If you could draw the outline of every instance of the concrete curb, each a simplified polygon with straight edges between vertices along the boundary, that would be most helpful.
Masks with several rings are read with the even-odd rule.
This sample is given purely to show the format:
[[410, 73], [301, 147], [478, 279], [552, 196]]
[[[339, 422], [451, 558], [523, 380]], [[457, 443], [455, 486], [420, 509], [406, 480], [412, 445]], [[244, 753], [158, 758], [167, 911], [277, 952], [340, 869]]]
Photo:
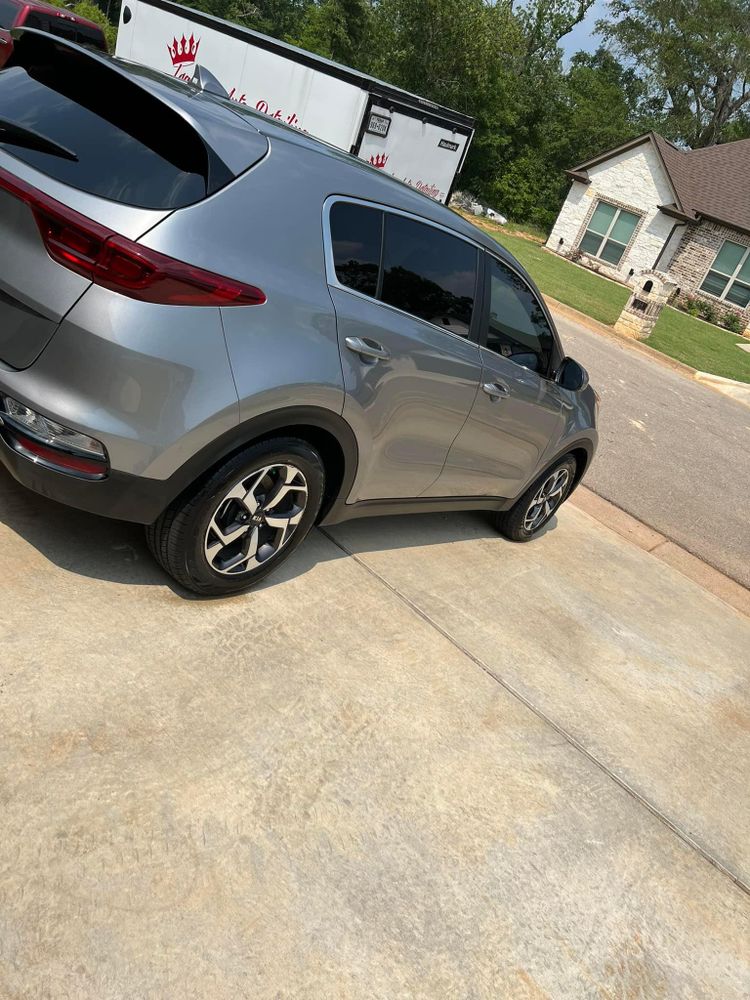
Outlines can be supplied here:
[[579, 486], [569, 500], [573, 505], [643, 550], [664, 562], [743, 615], [750, 617], [750, 591], [658, 532], [584, 486]]
[[545, 301], [552, 312], [561, 314], [565, 318], [576, 322], [590, 330], [608, 338], [622, 345], [627, 346], [651, 358], [662, 365], [680, 373], [691, 379], [695, 378], [696, 373], [695, 369], [652, 348], [641, 341], [619, 334], [613, 328], [594, 319], [572, 307], [553, 298], [545, 295]]
[[750, 406], [750, 384], [705, 372], [701, 371], [697, 371], [695, 377], [700, 383], [709, 385], [735, 400], [744, 404]]
[[[713, 376], [699, 371], [650, 347], [641, 341], [621, 335], [612, 328], [545, 294], [544, 298], [553, 315], [557, 314], [621, 345], [632, 349], [687, 378], [733, 399], [743, 405], [750, 407], [750, 384], [746, 399], [744, 393], [738, 393], [736, 387], [742, 387], [745, 383], [737, 383], [732, 380], [722, 380], [720, 376]], [[728, 384], [732, 391], [728, 391]]]

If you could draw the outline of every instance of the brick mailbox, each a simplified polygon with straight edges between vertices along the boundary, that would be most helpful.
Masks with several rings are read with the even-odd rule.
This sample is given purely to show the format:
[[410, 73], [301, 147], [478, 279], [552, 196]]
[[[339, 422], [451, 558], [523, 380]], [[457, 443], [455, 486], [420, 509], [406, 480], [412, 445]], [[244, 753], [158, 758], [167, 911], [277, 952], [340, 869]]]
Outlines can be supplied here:
[[663, 308], [677, 287], [675, 283], [666, 278], [664, 274], [654, 271], [644, 271], [634, 279], [634, 289], [615, 324], [615, 330], [622, 335], [641, 340], [649, 337]]

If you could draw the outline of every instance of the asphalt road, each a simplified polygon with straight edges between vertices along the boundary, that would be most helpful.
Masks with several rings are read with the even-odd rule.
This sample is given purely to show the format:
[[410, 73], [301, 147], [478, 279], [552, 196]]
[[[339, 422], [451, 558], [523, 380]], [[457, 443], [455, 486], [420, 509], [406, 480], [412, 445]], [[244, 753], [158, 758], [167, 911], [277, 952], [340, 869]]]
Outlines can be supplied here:
[[750, 408], [681, 375], [623, 345], [591, 331], [558, 315], [555, 319], [567, 351], [588, 368], [592, 383], [601, 395], [599, 452], [585, 480], [588, 487], [743, 585], [750, 586]]

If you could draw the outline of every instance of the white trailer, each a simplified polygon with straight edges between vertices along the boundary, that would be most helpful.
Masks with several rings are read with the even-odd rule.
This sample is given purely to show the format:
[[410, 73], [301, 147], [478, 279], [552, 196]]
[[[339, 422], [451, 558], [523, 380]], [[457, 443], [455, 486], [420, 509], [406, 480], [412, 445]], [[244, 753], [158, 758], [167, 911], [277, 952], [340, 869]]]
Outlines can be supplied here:
[[215, 76], [232, 99], [313, 135], [355, 155], [442, 202], [446, 202], [465, 159], [473, 134], [474, 119], [331, 61], [268, 36], [166, 0], [122, 0], [116, 56], [169, 73], [178, 79], [191, 80], [198, 64]]

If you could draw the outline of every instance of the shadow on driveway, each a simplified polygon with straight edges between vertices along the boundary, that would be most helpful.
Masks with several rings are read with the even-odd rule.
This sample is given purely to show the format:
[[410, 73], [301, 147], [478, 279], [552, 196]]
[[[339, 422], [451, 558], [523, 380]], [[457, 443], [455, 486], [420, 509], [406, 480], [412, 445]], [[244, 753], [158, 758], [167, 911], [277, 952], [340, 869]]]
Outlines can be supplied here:
[[[101, 517], [71, 508], [39, 495], [19, 485], [4, 470], [0, 470], [0, 521], [58, 567], [81, 576], [134, 586], [168, 586], [174, 594], [186, 600], [207, 601], [226, 599], [199, 596], [180, 587], [155, 562], [147, 547], [142, 526]], [[377, 523], [378, 550], [382, 551], [434, 544], [458, 543], [479, 538], [498, 539], [492, 513], [478, 511], [397, 516], [363, 519], [352, 524]], [[304, 544], [280, 570], [253, 590], [258, 591], [304, 574], [321, 560], [319, 551], [316, 558], [312, 558]], [[322, 531], [330, 544], [325, 546], [326, 558], [343, 558], [347, 553], [334, 536], [335, 528]], [[557, 517], [553, 518], [530, 544], [534, 544], [557, 525]]]

